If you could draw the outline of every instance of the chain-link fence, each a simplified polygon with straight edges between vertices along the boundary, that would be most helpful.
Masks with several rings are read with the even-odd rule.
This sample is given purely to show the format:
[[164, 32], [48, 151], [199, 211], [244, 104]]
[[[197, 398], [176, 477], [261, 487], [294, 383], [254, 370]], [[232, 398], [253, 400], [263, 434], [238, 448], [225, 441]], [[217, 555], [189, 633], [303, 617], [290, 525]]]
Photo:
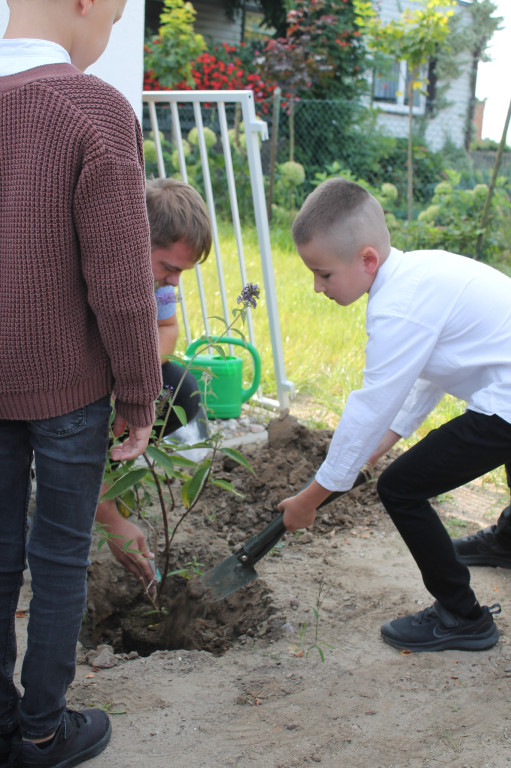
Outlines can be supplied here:
[[[376, 189], [387, 183], [393, 184], [398, 192], [395, 214], [405, 216], [407, 205], [407, 136], [395, 137], [387, 134], [378, 126], [376, 113], [357, 102], [341, 100], [278, 100], [256, 104], [258, 114], [267, 123], [270, 140], [261, 143], [261, 157], [267, 191], [269, 216], [281, 209], [296, 209], [315, 185], [328, 176], [349, 173], [355, 180], [363, 180]], [[415, 118], [413, 128], [413, 193], [415, 214], [427, 206], [433, 198], [436, 186], [446, 178], [446, 170], [452, 170], [459, 174], [461, 187], [471, 188], [490, 179], [496, 152], [474, 152], [470, 154], [449, 145], [441, 152], [432, 152], [420, 137], [424, 127], [424, 118]], [[177, 153], [173, 143], [170, 113], [161, 107], [159, 125], [165, 139], [168, 175], [178, 171]], [[233, 147], [240, 157], [244, 154], [244, 128], [234, 106], [227, 105], [227, 115]], [[218, 113], [215, 104], [202, 107], [204, 125], [210, 129], [210, 150], [213, 156], [219, 144]], [[188, 140], [185, 148], [191, 163], [193, 177], [193, 128], [195, 124], [191, 106], [184, 103], [180, 109], [184, 137]], [[511, 178], [511, 153], [505, 152], [499, 174]], [[222, 188], [222, 159], [218, 158], [216, 172], [218, 187]], [[244, 197], [242, 188], [246, 181], [241, 174], [236, 178], [240, 188], [240, 200]], [[145, 133], [149, 140], [150, 126], [147, 118], [144, 122]], [[192, 182], [201, 190], [200, 173]], [[146, 157], [149, 171], [154, 171], [149, 153]], [[217, 199], [222, 206], [222, 195]]]

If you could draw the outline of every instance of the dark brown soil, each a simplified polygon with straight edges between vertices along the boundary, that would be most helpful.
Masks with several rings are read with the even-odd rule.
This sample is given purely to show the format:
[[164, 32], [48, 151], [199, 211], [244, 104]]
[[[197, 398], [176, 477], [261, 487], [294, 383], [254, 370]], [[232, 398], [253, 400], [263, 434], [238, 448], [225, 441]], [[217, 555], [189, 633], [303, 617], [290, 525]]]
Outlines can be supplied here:
[[[206, 650], [217, 655], [248, 637], [272, 638], [286, 620], [285, 616], [275, 614], [271, 593], [261, 577], [225, 599], [215, 601], [211, 594], [197, 588], [197, 580], [189, 582], [180, 577], [169, 578], [168, 589], [163, 598], [161, 616], [153, 611], [136, 579], [126, 574], [108, 553], [94, 552], [88, 590], [88, 610], [81, 641], [90, 647], [106, 641], [117, 652], [137, 652], [144, 657], [157, 650], [189, 649]], [[215, 476], [229, 480], [243, 495], [242, 499], [212, 485], [208, 486], [196, 510], [187, 519], [174, 551], [171, 569], [177, 569], [195, 558], [206, 570], [219, 564], [244, 542], [267, 525], [277, 514], [277, 503], [299, 491], [312, 477], [326, 455], [331, 436], [330, 430], [309, 430], [292, 417], [286, 416], [268, 422], [268, 443], [248, 446], [242, 451], [253, 467], [253, 474], [228, 457], [221, 457]], [[315, 525], [315, 532], [323, 534], [360, 525], [374, 527], [383, 514], [373, 483], [369, 483], [334, 501], [322, 510]], [[307, 532], [286, 537], [285, 547], [300, 547], [312, 535]]]

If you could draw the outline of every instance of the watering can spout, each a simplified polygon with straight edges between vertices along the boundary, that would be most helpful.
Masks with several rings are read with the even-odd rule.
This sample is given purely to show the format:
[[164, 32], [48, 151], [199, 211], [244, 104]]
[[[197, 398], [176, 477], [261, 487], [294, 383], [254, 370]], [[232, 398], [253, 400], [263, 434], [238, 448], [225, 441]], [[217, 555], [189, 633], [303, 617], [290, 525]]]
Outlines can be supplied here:
[[[241, 407], [256, 391], [260, 383], [261, 363], [257, 350], [248, 342], [242, 339], [230, 337], [219, 337], [206, 340], [200, 338], [193, 341], [186, 350], [183, 362], [190, 365], [190, 370], [197, 380], [209, 415], [213, 418], [237, 418], [241, 413]], [[251, 384], [247, 387], [242, 386], [242, 372], [243, 362], [241, 358], [233, 355], [195, 354], [202, 347], [206, 348], [219, 344], [227, 344], [242, 347], [250, 353], [253, 363], [253, 376]], [[206, 386], [202, 375], [205, 369], [211, 374], [211, 380]]]

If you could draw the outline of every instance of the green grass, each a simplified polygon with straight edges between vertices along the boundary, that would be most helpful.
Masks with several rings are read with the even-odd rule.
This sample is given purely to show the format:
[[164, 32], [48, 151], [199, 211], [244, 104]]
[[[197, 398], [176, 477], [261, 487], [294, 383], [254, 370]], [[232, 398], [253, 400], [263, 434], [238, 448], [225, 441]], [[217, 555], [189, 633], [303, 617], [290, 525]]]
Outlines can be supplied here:
[[444, 524], [451, 538], [459, 538], [465, 536], [469, 533], [469, 527], [467, 522], [456, 517], [446, 516], [448, 517], [444, 517]]
[[[334, 426], [344, 407], [348, 394], [361, 386], [366, 341], [365, 324], [366, 297], [345, 309], [314, 293], [312, 277], [295, 251], [288, 227], [273, 227], [271, 234], [272, 256], [287, 378], [295, 383], [298, 403], [308, 403], [309, 426], [319, 427]], [[263, 290], [257, 309], [252, 313], [256, 343], [262, 362], [262, 382], [264, 395], [276, 397], [271, 346], [256, 230], [244, 228], [243, 232], [246, 269], [248, 281], [259, 283]], [[223, 269], [228, 293], [228, 308], [236, 307], [236, 299], [242, 287], [232, 229], [229, 225], [220, 224], [219, 238]], [[436, 427], [464, 411], [465, 404], [447, 395], [412, 437], [403, 444], [412, 444]], [[213, 252], [201, 268], [208, 299], [208, 316], [222, 315], [220, 294], [217, 285], [215, 259]], [[203, 333], [199, 300], [194, 276], [184, 273], [183, 283], [193, 339]], [[497, 470], [486, 477], [491, 483], [505, 484], [503, 471]], [[221, 334], [223, 326], [219, 321], [211, 320], [211, 332]], [[247, 363], [244, 367], [249, 373], [252, 367]], [[184, 341], [178, 351], [184, 351]]]

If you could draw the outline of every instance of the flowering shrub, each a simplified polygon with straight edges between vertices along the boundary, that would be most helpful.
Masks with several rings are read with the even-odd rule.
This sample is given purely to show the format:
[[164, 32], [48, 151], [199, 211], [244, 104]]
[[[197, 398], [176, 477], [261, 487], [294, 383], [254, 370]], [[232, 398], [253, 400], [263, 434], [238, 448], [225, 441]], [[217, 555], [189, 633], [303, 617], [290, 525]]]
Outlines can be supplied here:
[[[170, 89], [175, 90], [252, 90], [256, 102], [269, 102], [276, 84], [267, 84], [256, 70], [252, 49], [243, 43], [239, 46], [224, 44], [211, 46], [189, 61], [189, 77], [176, 79], [172, 82], [167, 80], [163, 84], [154, 66], [149, 68], [148, 45], [146, 45], [146, 70], [144, 74], [144, 90]], [[267, 103], [263, 103], [262, 112], [267, 113], [269, 108]], [[154, 46], [158, 45], [155, 39]], [[151, 52], [155, 52], [154, 47]]]
[[158, 35], [147, 41], [144, 50], [144, 67], [146, 74], [144, 80], [144, 88], [148, 89], [171, 88], [176, 81], [192, 82], [190, 71], [191, 61], [198, 56], [205, 46], [204, 38], [194, 32], [193, 28], [196, 12], [191, 3], [183, 0], [164, 0], [164, 7], [160, 17], [160, 26]]
[[354, 98], [367, 88], [367, 82], [363, 76], [363, 70], [366, 65], [366, 54], [360, 31], [355, 22], [355, 13], [352, 0], [294, 0], [293, 7], [287, 14], [287, 30], [286, 39], [289, 45], [300, 45], [307, 50], [311, 61], [316, 60], [316, 64], [310, 90], [307, 94], [309, 98], [334, 98], [339, 95], [346, 99]]

